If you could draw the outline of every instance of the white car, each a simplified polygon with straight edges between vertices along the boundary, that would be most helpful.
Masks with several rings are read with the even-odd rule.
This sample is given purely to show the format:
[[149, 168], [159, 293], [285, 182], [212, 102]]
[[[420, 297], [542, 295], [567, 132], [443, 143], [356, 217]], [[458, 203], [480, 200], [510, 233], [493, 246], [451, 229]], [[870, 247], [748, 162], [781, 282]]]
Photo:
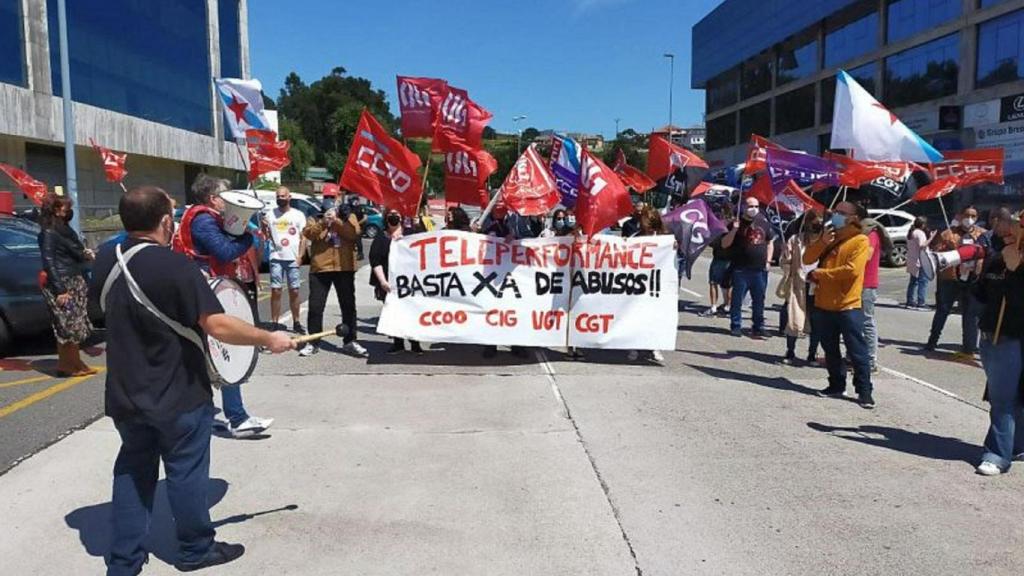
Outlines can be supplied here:
[[882, 260], [884, 264], [891, 267], [901, 267], [906, 265], [907, 257], [907, 238], [911, 229], [915, 216], [907, 212], [899, 210], [869, 209], [869, 216], [877, 220], [886, 230], [893, 243], [893, 249], [889, 255]]

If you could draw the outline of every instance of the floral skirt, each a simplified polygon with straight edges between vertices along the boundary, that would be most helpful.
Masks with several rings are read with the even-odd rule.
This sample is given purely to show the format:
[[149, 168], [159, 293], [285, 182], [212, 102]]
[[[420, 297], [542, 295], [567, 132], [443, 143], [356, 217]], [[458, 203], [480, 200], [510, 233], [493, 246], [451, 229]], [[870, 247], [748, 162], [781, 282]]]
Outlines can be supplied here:
[[52, 293], [48, 287], [44, 287], [42, 291], [46, 302], [50, 310], [53, 329], [58, 344], [79, 344], [85, 341], [91, 333], [92, 327], [88, 317], [87, 303], [88, 291], [85, 279], [80, 275], [63, 280], [70, 298], [65, 306], [61, 306], [57, 303], [56, 295]]

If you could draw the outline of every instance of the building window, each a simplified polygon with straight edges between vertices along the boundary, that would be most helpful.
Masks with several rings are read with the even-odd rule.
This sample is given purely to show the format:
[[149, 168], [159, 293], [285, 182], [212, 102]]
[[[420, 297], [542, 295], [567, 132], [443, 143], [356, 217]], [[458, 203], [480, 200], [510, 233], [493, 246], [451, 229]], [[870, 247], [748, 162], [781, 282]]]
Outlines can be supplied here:
[[775, 97], [776, 134], [780, 134], [813, 127], [815, 123], [815, 84], [809, 85]]
[[241, 51], [241, 40], [239, 18], [239, 0], [218, 0], [219, 41], [221, 77], [234, 78], [242, 78]]
[[706, 86], [706, 110], [708, 113], [716, 111], [735, 104], [738, 100], [739, 82], [739, 69], [735, 68], [724, 73], [709, 81]]
[[837, 66], [852, 59], [877, 49], [879, 38], [878, 34], [879, 20], [877, 11], [873, 10], [866, 14], [861, 11], [847, 18], [831, 19], [827, 21], [826, 28], [824, 50], [824, 62], [826, 68]]
[[962, 0], [894, 0], [889, 2], [888, 11], [888, 22], [887, 39], [889, 43], [894, 43], [948, 22], [961, 14]]
[[[834, 110], [834, 104], [837, 80], [835, 76], [822, 80], [822, 110], [821, 123], [826, 124], [831, 123]], [[873, 95], [878, 96], [875, 84], [875, 77], [877, 69], [877, 65], [874, 61], [865, 65], [847, 71], [863, 88]]]
[[816, 35], [812, 33], [786, 43], [780, 47], [776, 61], [777, 86], [809, 76], [818, 70], [818, 43], [816, 39]]
[[1024, 78], [1024, 71], [1021, 67], [1024, 62], [1024, 37], [1024, 11], [1017, 11], [979, 25], [976, 88], [983, 88]]
[[0, 0], [0, 82], [22, 86], [25, 86], [25, 72], [22, 30], [20, 12], [21, 0]]
[[1008, 0], [980, 0], [979, 7], [982, 9], [991, 7], [1002, 3]]
[[957, 90], [959, 46], [959, 34], [953, 34], [891, 56], [885, 60], [885, 96], [887, 105], [892, 108], [908, 105], [955, 94]]
[[772, 85], [772, 59], [771, 54], [764, 54], [742, 64], [741, 75], [741, 99], [746, 99], [764, 93], [771, 89]]
[[707, 121], [706, 130], [707, 128], [706, 145], [708, 151], [729, 147], [736, 144], [736, 114], [732, 113], [724, 116]]
[[[212, 88], [208, 41], [207, 0], [123, 0], [116, 2], [101, 0], [79, 0], [67, 3], [70, 64], [74, 101], [203, 134], [212, 134]], [[49, 36], [54, 95], [62, 95], [58, 35], [52, 32]], [[47, 0], [48, 24], [50, 32], [58, 30], [56, 0]]]
[[749, 140], [751, 134], [766, 136], [770, 134], [771, 118], [771, 100], [765, 100], [765, 101], [755, 104], [743, 109], [739, 111], [739, 141], [743, 142]]

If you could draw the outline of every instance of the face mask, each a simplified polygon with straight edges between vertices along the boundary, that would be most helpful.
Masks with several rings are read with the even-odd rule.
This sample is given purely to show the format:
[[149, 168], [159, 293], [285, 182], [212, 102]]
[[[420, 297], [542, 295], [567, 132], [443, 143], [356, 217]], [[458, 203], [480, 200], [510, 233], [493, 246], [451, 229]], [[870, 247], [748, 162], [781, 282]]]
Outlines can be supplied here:
[[838, 230], [846, 226], [846, 215], [838, 213], [833, 213], [830, 221], [833, 228]]
[[976, 223], [976, 218], [972, 218], [968, 217], [963, 220], [962, 223], [963, 228], [968, 230], [974, 227]]
[[401, 223], [401, 219], [399, 215], [393, 214], [389, 214], [386, 219], [388, 225], [392, 226], [396, 226]]
[[287, 208], [289, 205], [289, 200], [285, 199], [277, 199], [276, 202], [278, 207], [282, 209]]
[[749, 218], [753, 218], [757, 216], [759, 212], [759, 208], [755, 207], [747, 207], [745, 210], [745, 215]]
[[566, 219], [566, 226], [569, 227], [575, 227], [576, 223], [576, 221], [574, 217], [570, 217]]
[[555, 219], [554, 222], [554, 227], [558, 229], [560, 229], [564, 228], [566, 224], [564, 219]]

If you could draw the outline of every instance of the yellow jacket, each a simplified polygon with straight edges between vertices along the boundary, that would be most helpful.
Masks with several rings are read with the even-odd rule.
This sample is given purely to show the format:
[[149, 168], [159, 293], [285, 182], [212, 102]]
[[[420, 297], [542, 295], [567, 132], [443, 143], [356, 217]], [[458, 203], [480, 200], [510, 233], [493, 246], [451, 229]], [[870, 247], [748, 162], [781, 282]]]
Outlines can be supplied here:
[[818, 262], [819, 266], [813, 274], [818, 283], [815, 292], [815, 307], [827, 311], [842, 311], [860, 309], [866, 265], [871, 255], [869, 240], [859, 227], [847, 226], [838, 232], [834, 241], [828, 242], [824, 237], [808, 246], [803, 257], [804, 264], [809, 265]]

